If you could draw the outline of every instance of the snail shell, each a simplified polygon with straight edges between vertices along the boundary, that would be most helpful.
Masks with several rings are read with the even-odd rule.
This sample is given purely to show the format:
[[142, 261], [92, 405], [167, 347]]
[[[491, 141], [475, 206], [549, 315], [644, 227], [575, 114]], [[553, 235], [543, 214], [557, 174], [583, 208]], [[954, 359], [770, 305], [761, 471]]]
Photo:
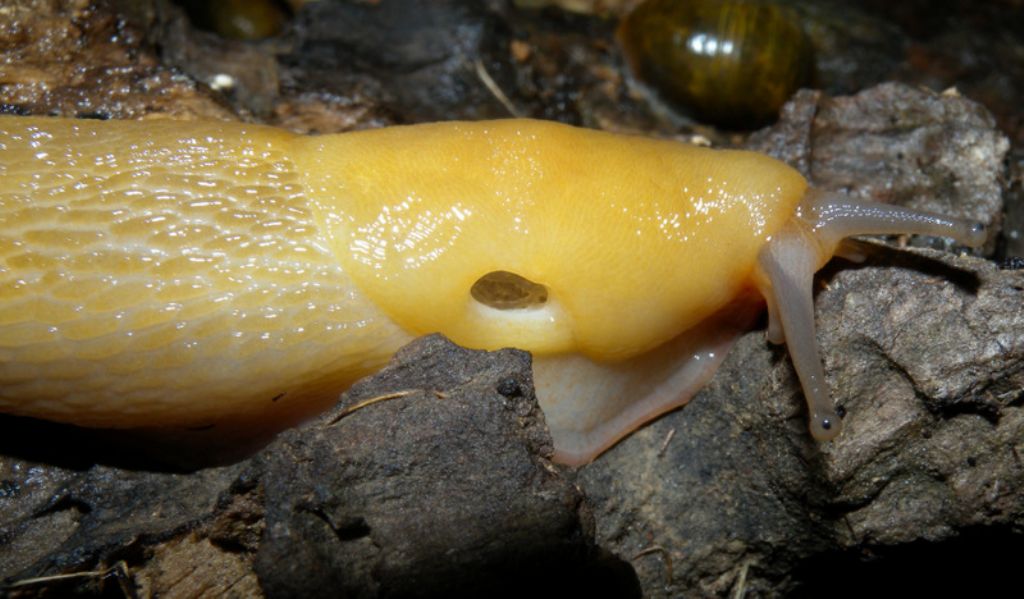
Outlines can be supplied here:
[[620, 44], [635, 73], [670, 100], [689, 108], [698, 118], [728, 127], [753, 127], [773, 119], [781, 106], [799, 87], [809, 81], [812, 67], [811, 47], [801, 27], [798, 15], [791, 8], [765, 1], [749, 0], [698, 0], [692, 1], [648, 0], [625, 18], [618, 31]]

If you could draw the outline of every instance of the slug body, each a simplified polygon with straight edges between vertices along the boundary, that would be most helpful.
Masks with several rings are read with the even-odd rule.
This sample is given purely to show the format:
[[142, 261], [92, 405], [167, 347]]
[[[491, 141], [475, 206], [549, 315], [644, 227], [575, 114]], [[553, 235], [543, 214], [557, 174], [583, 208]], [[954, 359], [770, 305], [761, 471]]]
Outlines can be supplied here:
[[817, 195], [792, 168], [751, 152], [706, 150], [672, 142], [621, 136], [535, 121], [429, 124], [309, 138], [255, 125], [201, 122], [103, 122], [2, 116], [0, 127], [0, 411], [96, 427], [131, 428], [231, 426], [279, 429], [333, 403], [341, 389], [384, 364], [393, 352], [417, 335], [439, 332], [468, 347], [488, 349], [510, 346], [534, 352], [538, 392], [562, 462], [587, 462], [638, 425], [685, 402], [710, 375], [735, 335], [749, 325], [763, 295], [768, 301], [773, 341], [787, 339], [811, 406], [812, 432], [824, 439], [838, 432], [814, 344], [810, 278], [847, 234], [904, 231], [943, 234], [977, 245], [984, 234], [968, 223]]

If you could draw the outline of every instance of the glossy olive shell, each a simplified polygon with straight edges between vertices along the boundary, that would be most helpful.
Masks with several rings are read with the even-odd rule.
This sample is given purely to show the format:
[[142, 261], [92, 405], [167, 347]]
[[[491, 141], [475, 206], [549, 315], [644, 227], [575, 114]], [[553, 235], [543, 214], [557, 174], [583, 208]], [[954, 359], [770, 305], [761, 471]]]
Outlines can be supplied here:
[[753, 127], [772, 120], [783, 103], [800, 87], [809, 81], [812, 63], [810, 45], [801, 27], [798, 15], [790, 8], [764, 0], [648, 0], [624, 19], [618, 31], [620, 45], [637, 75], [655, 88], [667, 99], [690, 109], [697, 118], [727, 127]]
[[243, 40], [258, 40], [277, 35], [281, 32], [288, 18], [286, 7], [278, 0], [182, 0], [181, 2], [194, 24], [200, 28], [215, 32], [225, 38]]

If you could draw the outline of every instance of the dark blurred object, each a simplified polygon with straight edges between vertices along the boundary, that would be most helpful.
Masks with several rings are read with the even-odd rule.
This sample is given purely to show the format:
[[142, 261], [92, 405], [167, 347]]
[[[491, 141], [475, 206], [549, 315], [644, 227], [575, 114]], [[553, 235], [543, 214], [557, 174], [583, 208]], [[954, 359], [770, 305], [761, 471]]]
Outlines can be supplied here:
[[225, 38], [241, 40], [260, 40], [279, 34], [290, 17], [288, 7], [275, 0], [176, 0], [188, 13], [189, 18], [196, 27], [216, 33]]
[[1005, 212], [1001, 238], [996, 258], [1010, 258], [1016, 256], [1024, 256], [1024, 148], [1012, 147], [1008, 159], [1008, 168], [1004, 190]]
[[635, 72], [670, 100], [686, 106], [699, 118], [730, 128], [752, 128], [774, 119], [783, 103], [800, 87], [809, 81], [812, 71], [811, 47], [801, 27], [797, 13], [788, 7], [756, 0], [678, 2], [673, 0], [649, 0], [624, 19], [618, 33], [620, 43]]
[[287, 71], [291, 86], [300, 90], [318, 90], [345, 97], [364, 92], [394, 113], [396, 122], [466, 119], [473, 120], [510, 116], [509, 110], [484, 81], [489, 80], [497, 88], [508, 88], [507, 33], [494, 13], [481, 3], [461, 0], [389, 0], [375, 3], [315, 2], [304, 7], [295, 18], [295, 46], [280, 58]]

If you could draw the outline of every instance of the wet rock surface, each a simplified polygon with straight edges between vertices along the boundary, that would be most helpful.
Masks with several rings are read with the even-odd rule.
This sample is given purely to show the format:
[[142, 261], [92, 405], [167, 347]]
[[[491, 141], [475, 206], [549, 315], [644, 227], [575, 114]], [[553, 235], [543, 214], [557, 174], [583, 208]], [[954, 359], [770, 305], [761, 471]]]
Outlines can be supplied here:
[[820, 324], [820, 336], [834, 339], [830, 354], [835, 389], [846, 390], [837, 400], [848, 409], [849, 434], [828, 448], [830, 463], [826, 472], [835, 492], [833, 502], [848, 508], [844, 517], [850, 535], [841, 537], [843, 543], [895, 544], [920, 539], [940, 539], [970, 527], [1019, 523], [1024, 510], [1020, 489], [1024, 476], [1019, 455], [1024, 439], [1024, 311], [1020, 310], [1024, 278], [1020, 272], [999, 271], [988, 263], [927, 252], [874, 259], [864, 268], [836, 273], [827, 292], [819, 294], [819, 309], [839, 315]]
[[[604, 580], [594, 588], [615, 588], [615, 579], [601, 570], [589, 511], [570, 477], [547, 462], [553, 448], [531, 386], [529, 354], [513, 350], [485, 353], [462, 349], [438, 336], [424, 338], [400, 351], [391, 365], [372, 378], [356, 385], [334, 411], [308, 426], [284, 433], [259, 460], [265, 472], [266, 527], [255, 565], [268, 597], [322, 596], [415, 597], [532, 593], [588, 587], [591, 581]], [[347, 412], [362, 402], [366, 407]]]
[[0, 64], [0, 108], [6, 114], [56, 114], [86, 118], [139, 118], [154, 113], [183, 118], [232, 119], [234, 113], [215, 93], [174, 69], [160, 63], [156, 49], [145, 37], [155, 18], [154, 3], [96, 2], [88, 0], [33, 0], [3, 4], [0, 11], [0, 47], [4, 59]]
[[[0, 455], [0, 484], [4, 489], [0, 499], [0, 588], [13, 596], [60, 596], [64, 594], [93, 595], [118, 584], [118, 577], [123, 575], [129, 588], [147, 587], [147, 576], [134, 576], [131, 570], [159, 567], [153, 556], [168, 551], [164, 544], [178, 544], [201, 529], [203, 539], [228, 506], [231, 487], [237, 480], [243, 466], [207, 469], [191, 473], [146, 472], [99, 464], [79, 469]], [[57, 435], [60, 431], [39, 427], [37, 441], [53, 444], [89, 462], [91, 447], [64, 444]], [[207, 559], [223, 566], [216, 569], [218, 576], [254, 577], [244, 569], [240, 573], [216, 552]], [[5, 420], [0, 426], [11, 429], [20, 423]], [[159, 590], [170, 590], [180, 583], [155, 586]], [[52, 579], [55, 575], [77, 573], [76, 577]]]

